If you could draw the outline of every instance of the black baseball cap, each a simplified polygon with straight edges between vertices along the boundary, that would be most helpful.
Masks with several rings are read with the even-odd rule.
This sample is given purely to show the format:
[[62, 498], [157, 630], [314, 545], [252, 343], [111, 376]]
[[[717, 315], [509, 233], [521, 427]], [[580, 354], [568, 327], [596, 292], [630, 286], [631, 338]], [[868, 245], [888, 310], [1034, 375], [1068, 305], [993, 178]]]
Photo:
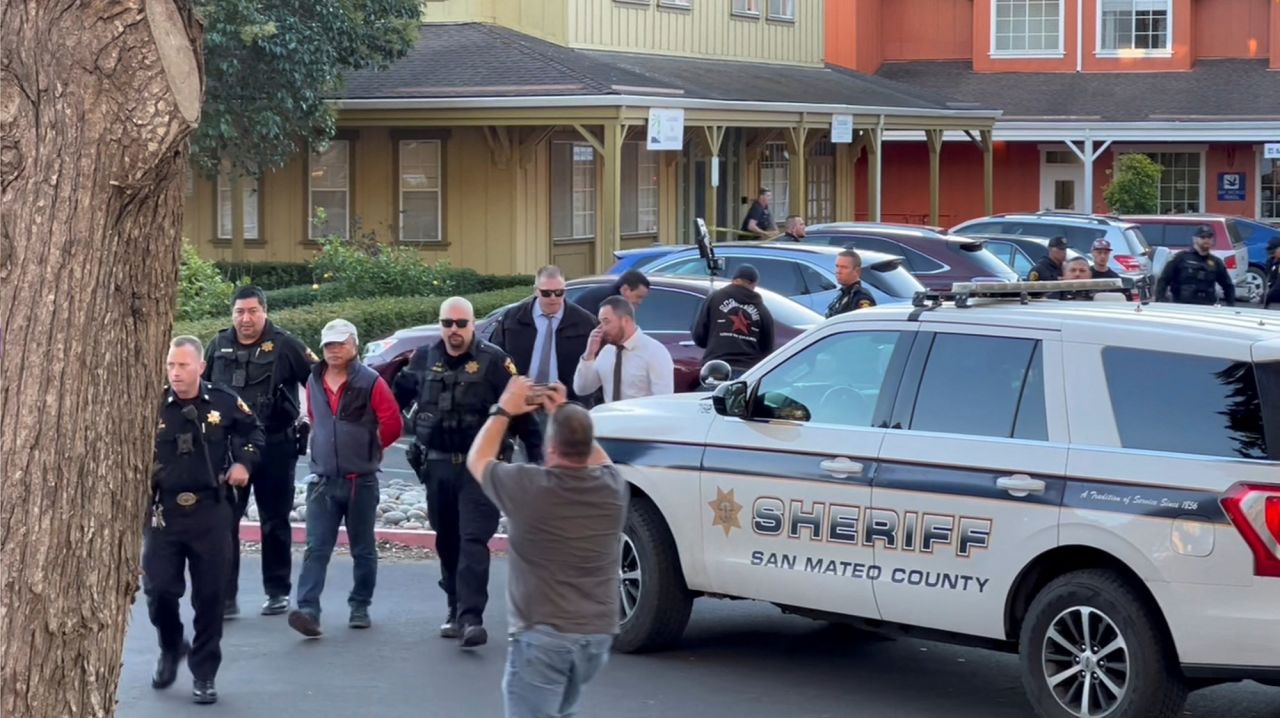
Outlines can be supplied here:
[[1049, 239], [1048, 248], [1053, 249], [1066, 249], [1070, 247], [1065, 237], [1059, 236]]
[[732, 278], [734, 280], [742, 280], [752, 284], [758, 283], [759, 279], [759, 274], [755, 267], [750, 264], [741, 264], [735, 271]]
[[1271, 238], [1267, 245], [1267, 252], [1273, 252], [1277, 249], [1280, 249], [1280, 236]]
[[1193, 236], [1199, 238], [1208, 238], [1212, 239], [1215, 236], [1213, 231], [1208, 225], [1200, 225], [1194, 232]]

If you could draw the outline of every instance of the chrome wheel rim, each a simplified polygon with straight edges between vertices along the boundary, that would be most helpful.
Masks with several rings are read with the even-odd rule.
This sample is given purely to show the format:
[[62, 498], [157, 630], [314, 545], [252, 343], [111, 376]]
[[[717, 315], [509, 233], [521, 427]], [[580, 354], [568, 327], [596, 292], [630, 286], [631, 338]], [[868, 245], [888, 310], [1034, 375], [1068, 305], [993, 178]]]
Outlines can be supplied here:
[[624, 623], [630, 619], [635, 612], [642, 586], [640, 561], [634, 544], [628, 536], [623, 534], [621, 540], [620, 580], [619, 584], [621, 621]]
[[1248, 271], [1245, 276], [1244, 285], [1245, 293], [1248, 301], [1252, 302], [1261, 300], [1264, 290], [1265, 281], [1263, 276], [1252, 271]]
[[1042, 648], [1042, 661], [1045, 680], [1059, 704], [1072, 715], [1081, 718], [1100, 718], [1111, 714], [1122, 702], [1127, 692], [1130, 669], [1128, 648], [1122, 634], [1108, 616], [1092, 607], [1077, 606], [1063, 611], [1051, 623]]

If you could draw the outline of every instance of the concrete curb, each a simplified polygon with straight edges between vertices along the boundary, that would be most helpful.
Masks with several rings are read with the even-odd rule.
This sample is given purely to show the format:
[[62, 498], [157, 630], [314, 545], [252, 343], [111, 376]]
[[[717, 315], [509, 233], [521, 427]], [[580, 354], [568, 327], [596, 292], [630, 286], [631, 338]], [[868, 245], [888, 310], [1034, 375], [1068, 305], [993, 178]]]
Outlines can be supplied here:
[[[380, 528], [374, 530], [377, 540], [415, 548], [435, 550], [436, 532], [428, 530], [411, 530]], [[258, 522], [242, 521], [240, 527], [240, 537], [242, 541], [261, 542], [261, 528]], [[508, 536], [499, 534], [493, 537], [489, 542], [490, 553], [509, 551]], [[292, 540], [294, 544], [305, 545], [306, 537], [305, 524], [292, 523]], [[344, 547], [349, 543], [345, 526], [339, 529], [337, 544]]]

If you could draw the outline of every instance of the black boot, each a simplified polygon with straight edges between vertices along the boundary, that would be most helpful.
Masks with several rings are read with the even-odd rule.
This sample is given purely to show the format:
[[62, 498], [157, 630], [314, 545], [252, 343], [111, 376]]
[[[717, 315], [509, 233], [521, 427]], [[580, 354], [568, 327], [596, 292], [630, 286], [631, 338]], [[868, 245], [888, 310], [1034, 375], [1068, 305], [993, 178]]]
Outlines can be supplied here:
[[237, 601], [231, 598], [224, 603], [223, 616], [224, 619], [230, 619], [238, 617], [240, 613]]
[[190, 643], [184, 640], [177, 651], [162, 651], [158, 659], [152, 681], [153, 689], [166, 689], [176, 681], [178, 667], [182, 660], [190, 651]]
[[461, 648], [471, 648], [483, 645], [487, 642], [487, 631], [483, 626], [477, 625], [469, 625], [464, 628], [461, 644]]
[[197, 679], [193, 681], [193, 701], [198, 704], [212, 704], [216, 703], [218, 698], [214, 680], [201, 680]]
[[442, 638], [453, 639], [459, 638], [462, 634], [462, 628], [457, 620], [457, 611], [456, 607], [451, 607], [447, 619], [440, 627], [440, 635]]

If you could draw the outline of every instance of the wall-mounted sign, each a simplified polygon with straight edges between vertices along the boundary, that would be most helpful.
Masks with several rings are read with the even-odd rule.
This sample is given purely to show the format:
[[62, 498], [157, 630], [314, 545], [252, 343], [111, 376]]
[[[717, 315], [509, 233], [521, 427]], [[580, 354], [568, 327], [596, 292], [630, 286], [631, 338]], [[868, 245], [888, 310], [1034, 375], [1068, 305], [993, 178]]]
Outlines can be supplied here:
[[1222, 202], [1233, 201], [1244, 201], [1246, 197], [1246, 172], [1226, 172], [1218, 174], [1217, 190], [1218, 200]]
[[1280, 159], [1280, 143], [1266, 143], [1264, 146], [1264, 158], [1269, 159]]
[[848, 114], [837, 114], [832, 116], [831, 129], [831, 142], [836, 144], [853, 142], [854, 126], [853, 116]]
[[647, 150], [681, 150], [683, 146], [684, 126], [684, 109], [650, 108], [649, 112], [647, 134]]

